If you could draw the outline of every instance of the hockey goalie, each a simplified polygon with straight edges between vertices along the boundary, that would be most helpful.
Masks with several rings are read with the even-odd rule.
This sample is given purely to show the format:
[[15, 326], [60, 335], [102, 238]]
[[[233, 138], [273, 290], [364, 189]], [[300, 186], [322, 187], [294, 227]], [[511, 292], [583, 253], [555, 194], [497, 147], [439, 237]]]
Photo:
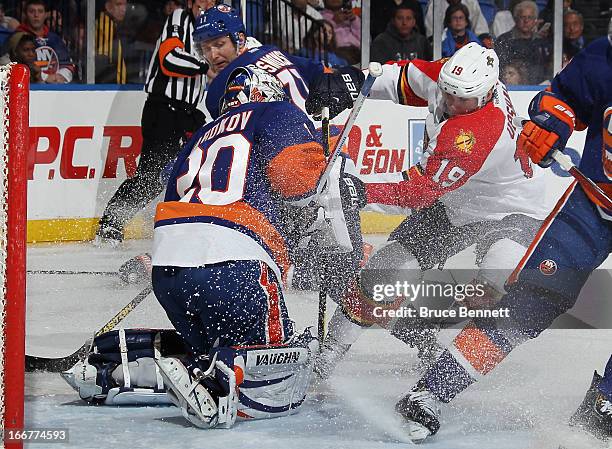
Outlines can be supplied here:
[[346, 184], [342, 182], [343, 158], [338, 158], [323, 193], [315, 198], [316, 186], [326, 166], [326, 160], [314, 127], [307, 115], [286, 99], [282, 84], [274, 77], [254, 66], [235, 69], [230, 76], [220, 106], [221, 116], [198, 131], [180, 154], [171, 173], [164, 202], [157, 207], [152, 258], [152, 280], [155, 294], [176, 330], [119, 330], [95, 338], [93, 354], [62, 375], [86, 401], [107, 404], [150, 403], [156, 404], [171, 402], [181, 409], [183, 416], [198, 428], [231, 427], [238, 418], [265, 418], [295, 413], [304, 400], [311, 376], [311, 354], [319, 346], [308, 330], [300, 334], [295, 332], [284, 302], [283, 286], [290, 264], [290, 247], [296, 243], [284, 218], [288, 207], [300, 212], [306, 235], [325, 234], [322, 240], [350, 250], [352, 246], [346, 230], [340, 232], [343, 222], [331, 205], [341, 204]]

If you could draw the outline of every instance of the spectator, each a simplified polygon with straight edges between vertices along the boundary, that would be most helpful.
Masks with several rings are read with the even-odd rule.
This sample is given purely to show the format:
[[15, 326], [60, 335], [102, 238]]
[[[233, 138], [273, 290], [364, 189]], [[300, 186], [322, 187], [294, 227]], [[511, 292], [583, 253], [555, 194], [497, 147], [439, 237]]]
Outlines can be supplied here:
[[318, 10], [320, 10], [324, 9], [324, 4], [323, 0], [308, 0], [308, 4], [314, 8]]
[[507, 85], [523, 85], [527, 84], [528, 80], [528, 68], [526, 62], [522, 60], [511, 60], [504, 68], [501, 73], [501, 80]]
[[291, 0], [291, 6], [284, 2], [279, 2], [277, 12], [274, 8], [272, 13], [276, 12], [276, 16], [271, 18], [270, 22], [278, 27], [272, 35], [277, 37], [279, 46], [286, 49], [290, 54], [300, 49], [302, 41], [312, 25], [313, 21], [319, 21], [323, 19], [323, 16], [305, 0]]
[[416, 22], [415, 30], [419, 33], [425, 35], [425, 27], [423, 10], [418, 0], [376, 0], [376, 8], [371, 8], [370, 15], [371, 13], [370, 30], [372, 41], [380, 34], [386, 30], [390, 20], [395, 11], [396, 8], [401, 5], [405, 5], [411, 7], [416, 14], [415, 18]]
[[492, 35], [498, 37], [507, 32], [511, 30], [515, 25], [514, 20], [512, 16], [512, 12], [508, 10], [498, 10], [494, 18], [493, 22], [491, 26], [491, 31]]
[[25, 5], [25, 23], [18, 26], [17, 30], [26, 32], [34, 36], [36, 44], [36, 64], [41, 70], [41, 76], [44, 82], [54, 84], [59, 84], [68, 83], [72, 81], [75, 70], [75, 66], [72, 62], [67, 48], [60, 36], [50, 31], [48, 26], [45, 24], [48, 14], [47, 6], [44, 0], [28, 0]]
[[[8, 18], [4, 14], [4, 8], [2, 4], [0, 4], [0, 48], [3, 48], [8, 39], [14, 31], [9, 28], [10, 22], [4, 19]], [[18, 21], [17, 24], [18, 26]]]
[[12, 62], [23, 64], [28, 66], [30, 71], [30, 83], [43, 83], [40, 67], [39, 68], [36, 63], [36, 40], [34, 35], [25, 32], [19, 31], [13, 34], [7, 43], [7, 54], [2, 57], [0, 63], [3, 65]]
[[568, 47], [573, 47], [578, 51], [584, 48], [586, 43], [583, 35], [584, 27], [584, 20], [582, 14], [579, 12], [571, 9], [566, 11], [563, 16], [563, 33], [564, 37], [563, 42], [564, 53]]
[[[472, 25], [473, 32], [477, 35], [484, 33], [488, 33], [489, 31], [488, 25], [483, 15], [479, 5], [478, 0], [446, 0], [450, 6], [461, 3], [467, 7]], [[427, 37], [432, 37], [433, 33], [433, 22], [434, 6], [432, 0], [429, 0], [426, 13], [425, 20], [426, 33]], [[436, 17], [436, 23], [443, 24], [446, 10], [441, 8], [439, 13], [440, 15]]]
[[516, 24], [510, 31], [499, 36], [496, 43], [496, 51], [499, 55], [501, 70], [513, 59], [519, 59], [528, 63], [529, 72], [528, 77], [528, 84], [538, 84], [551, 75], [547, 72], [551, 60], [552, 48], [551, 42], [538, 36], [536, 32], [537, 8], [536, 3], [530, 0], [526, 0], [517, 4], [514, 9], [513, 16]]
[[165, 18], [169, 17], [174, 11], [175, 10], [182, 7], [182, 3], [181, 0], [167, 0], [163, 6], [162, 8], [162, 12]]
[[[555, 0], [548, 0], [546, 5], [544, 9], [540, 12], [539, 17], [541, 23], [543, 24], [548, 23], [552, 24], [554, 21], [554, 6]], [[563, 3], [563, 13], [571, 9], [574, 10], [578, 10], [574, 5], [574, 0], [563, 0], [562, 5]]]
[[412, 6], [400, 4], [395, 10], [389, 23], [386, 30], [381, 34], [376, 37], [372, 43], [370, 53], [370, 60], [382, 63], [393, 60], [411, 60], [416, 58], [428, 60], [432, 59], [432, 50], [427, 38], [416, 30], [416, 12]]
[[471, 42], [482, 44], [474, 32], [470, 29], [471, 27], [469, 16], [469, 11], [465, 5], [460, 3], [449, 6], [447, 9], [444, 20], [444, 25], [446, 29], [445, 37], [442, 43], [442, 57], [450, 57], [460, 48]]
[[346, 59], [352, 64], [359, 62], [360, 58], [361, 38], [361, 20], [353, 12], [352, 8], [345, 8], [343, 0], [324, 0], [325, 8], [321, 13], [324, 19], [332, 23], [336, 34], [336, 40], [338, 48], [338, 53]]
[[0, 29], [5, 29], [11, 31], [15, 31], [20, 24], [18, 20], [12, 17], [5, 15], [4, 5], [0, 2]]
[[126, 45], [122, 40], [118, 31], [118, 26], [125, 18], [127, 7], [127, 0], [106, 0], [96, 22], [95, 49], [95, 83], [127, 84], [127, 68], [124, 56]]
[[489, 33], [484, 33], [478, 36], [478, 38], [484, 47], [490, 49], [494, 49], [494, 40], [493, 36]]
[[310, 58], [318, 62], [322, 62], [321, 55], [324, 55], [324, 47], [322, 44], [325, 40], [325, 49], [327, 52], [327, 66], [332, 67], [339, 67], [348, 65], [347, 61], [336, 54], [336, 41], [333, 26], [330, 22], [323, 20], [320, 27], [313, 27], [308, 31], [304, 40], [304, 45], [296, 55], [299, 56]]
[[149, 16], [137, 35], [136, 40], [148, 44], [154, 45], [164, 24], [169, 16], [172, 14], [175, 9], [182, 8], [183, 6], [182, 0], [167, 0], [155, 9], [150, 5]]

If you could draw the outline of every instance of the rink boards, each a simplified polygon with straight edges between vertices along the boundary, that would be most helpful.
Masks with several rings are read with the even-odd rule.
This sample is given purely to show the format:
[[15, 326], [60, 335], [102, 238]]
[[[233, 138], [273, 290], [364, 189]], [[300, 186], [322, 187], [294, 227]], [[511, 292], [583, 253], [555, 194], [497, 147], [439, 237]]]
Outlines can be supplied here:
[[[122, 180], [134, 173], [142, 139], [140, 132], [140, 117], [146, 94], [138, 88], [129, 86], [121, 90], [108, 90], [101, 86], [92, 86], [95, 90], [86, 89], [83, 85], [68, 88], [31, 91], [30, 125], [31, 129], [28, 174], [28, 241], [86, 240], [92, 238], [99, 217], [104, 207]], [[350, 134], [347, 149], [356, 164], [361, 177], [366, 182], [381, 182], [389, 179], [391, 173], [405, 170], [419, 160], [422, 153], [424, 122], [428, 109], [400, 106], [386, 101], [368, 100], [365, 104]], [[364, 233], [388, 232], [400, 222], [406, 211], [372, 207], [362, 215]], [[536, 87], [510, 91], [517, 114], [525, 117], [529, 102], [540, 87]], [[152, 211], [151, 206], [127, 229], [127, 237], [140, 237], [150, 232]], [[546, 173], [550, 178], [546, 195], [558, 197], [569, 181], [559, 169]], [[582, 132], [573, 134], [568, 144], [574, 157], [578, 158], [586, 134]], [[339, 124], [344, 123], [345, 113], [334, 120]]]

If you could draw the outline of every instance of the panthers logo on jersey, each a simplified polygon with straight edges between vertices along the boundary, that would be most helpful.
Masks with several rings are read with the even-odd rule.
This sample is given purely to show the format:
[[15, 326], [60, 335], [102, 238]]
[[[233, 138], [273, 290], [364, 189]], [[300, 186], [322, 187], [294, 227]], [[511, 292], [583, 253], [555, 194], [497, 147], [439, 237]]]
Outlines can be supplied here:
[[465, 131], [461, 130], [460, 134], [455, 138], [454, 145], [456, 149], [465, 153], [471, 153], [476, 141], [473, 131]]

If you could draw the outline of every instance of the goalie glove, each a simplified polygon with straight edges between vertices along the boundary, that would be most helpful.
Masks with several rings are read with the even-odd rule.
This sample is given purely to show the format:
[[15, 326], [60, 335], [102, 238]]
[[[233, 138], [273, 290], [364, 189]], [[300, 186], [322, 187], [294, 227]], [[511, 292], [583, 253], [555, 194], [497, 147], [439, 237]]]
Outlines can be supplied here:
[[366, 203], [364, 184], [359, 178], [345, 171], [348, 160], [344, 157], [339, 157], [335, 162], [330, 172], [329, 177], [314, 207], [315, 219], [307, 231], [312, 234], [319, 246], [327, 253], [348, 253], [354, 250], [350, 233], [349, 226], [353, 217]]
[[365, 80], [365, 75], [360, 70], [350, 66], [346, 66], [336, 69], [333, 72], [325, 71], [313, 80], [309, 86], [309, 94], [305, 104], [306, 111], [317, 120], [321, 120], [321, 112], [323, 107], [329, 107], [330, 113], [330, 118], [333, 118], [346, 109], [352, 108], [353, 105]]
[[531, 120], [525, 124], [517, 142], [517, 149], [528, 154], [531, 160], [542, 167], [549, 167], [554, 161], [552, 155], [554, 150], [563, 151], [569, 138], [575, 127], [575, 115], [570, 106], [550, 92], [542, 91], [535, 96], [531, 102], [528, 111]]

